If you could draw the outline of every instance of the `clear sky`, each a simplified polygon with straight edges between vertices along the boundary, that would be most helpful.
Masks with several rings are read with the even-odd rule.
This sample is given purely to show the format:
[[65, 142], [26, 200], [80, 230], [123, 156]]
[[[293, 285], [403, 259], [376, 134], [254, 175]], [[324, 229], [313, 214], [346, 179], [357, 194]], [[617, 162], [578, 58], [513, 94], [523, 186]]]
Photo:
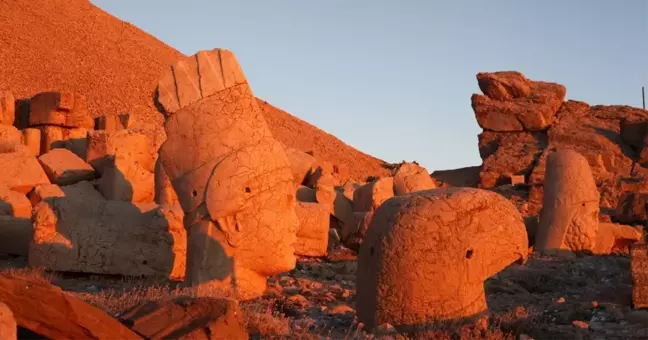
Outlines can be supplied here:
[[114, 15], [141, 28], [187, 55], [202, 49], [225, 48], [234, 51], [256, 95], [336, 136], [348, 144], [388, 162], [417, 161], [431, 171], [481, 164], [477, 144], [478, 127], [470, 103], [471, 93], [480, 93], [475, 76], [480, 71], [519, 70], [531, 79], [557, 82], [566, 85], [568, 99], [582, 100], [594, 104], [620, 104], [641, 107], [641, 86], [648, 86], [648, 0], [497, 0], [493, 1], [431, 0], [310, 0], [91, 0], [94, 4]]

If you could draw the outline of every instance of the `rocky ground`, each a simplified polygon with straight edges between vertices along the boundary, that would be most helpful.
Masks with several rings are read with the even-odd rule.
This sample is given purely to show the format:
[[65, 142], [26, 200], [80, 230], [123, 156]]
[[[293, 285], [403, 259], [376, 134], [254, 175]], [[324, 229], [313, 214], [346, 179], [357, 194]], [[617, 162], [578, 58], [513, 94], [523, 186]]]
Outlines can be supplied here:
[[[413, 333], [403, 334], [386, 325], [371, 333], [366, 332], [355, 316], [355, 287], [356, 255], [351, 251], [340, 246], [323, 258], [301, 258], [293, 271], [269, 278], [267, 292], [263, 297], [241, 304], [251, 338], [348, 339], [419, 339], [648, 339], [648, 310], [633, 310], [629, 257], [625, 255], [596, 256], [548, 257], [532, 255], [524, 265], [513, 265], [486, 281], [487, 297], [492, 316], [487, 330], [471, 325], [433, 325]], [[191, 291], [177, 283], [160, 280], [43, 272], [26, 268], [26, 259], [21, 257], [7, 257], [2, 260], [2, 270], [24, 271], [43, 276], [54, 284], [117, 317], [126, 310], [146, 300], [156, 300], [175, 295], [190, 295]]]

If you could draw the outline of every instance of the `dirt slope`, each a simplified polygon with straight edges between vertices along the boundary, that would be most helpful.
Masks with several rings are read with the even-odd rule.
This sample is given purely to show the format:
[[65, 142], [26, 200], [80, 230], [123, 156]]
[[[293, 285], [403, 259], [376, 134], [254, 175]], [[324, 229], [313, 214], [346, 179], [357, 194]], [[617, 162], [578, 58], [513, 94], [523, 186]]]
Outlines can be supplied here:
[[[0, 0], [0, 89], [11, 89], [17, 98], [28, 98], [39, 92], [51, 90], [64, 90], [84, 94], [88, 100], [89, 109], [94, 116], [130, 112], [138, 119], [161, 122], [162, 118], [153, 107], [152, 94], [161, 71], [183, 55], [171, 47], [134, 26], [118, 19], [98, 8], [86, 0]], [[385, 174], [381, 161], [356, 150], [336, 138], [289, 114], [268, 105], [263, 105], [271, 128], [276, 137], [286, 145], [315, 153], [335, 164], [346, 163], [351, 170], [351, 177], [359, 180], [371, 175]]]

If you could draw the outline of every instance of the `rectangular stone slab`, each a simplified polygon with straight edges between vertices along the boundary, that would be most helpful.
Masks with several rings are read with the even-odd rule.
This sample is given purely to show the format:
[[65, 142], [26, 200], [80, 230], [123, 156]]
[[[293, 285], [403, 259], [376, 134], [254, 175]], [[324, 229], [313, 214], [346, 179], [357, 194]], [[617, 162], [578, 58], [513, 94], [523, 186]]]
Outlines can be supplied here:
[[34, 238], [29, 250], [29, 266], [46, 268], [51, 270], [105, 274], [114, 274], [132, 276], [159, 276], [180, 279], [184, 278], [186, 259], [186, 232], [183, 226], [183, 214], [180, 207], [160, 206], [154, 209], [144, 211], [132, 203], [120, 201], [109, 201], [91, 198], [77, 199], [66, 196], [45, 199], [35, 207], [33, 220]]

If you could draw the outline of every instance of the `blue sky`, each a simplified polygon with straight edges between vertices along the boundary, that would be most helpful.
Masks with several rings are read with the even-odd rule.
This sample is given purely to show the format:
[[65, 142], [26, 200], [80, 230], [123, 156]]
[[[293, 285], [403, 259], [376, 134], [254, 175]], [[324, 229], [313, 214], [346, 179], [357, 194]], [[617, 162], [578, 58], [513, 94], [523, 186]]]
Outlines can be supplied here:
[[187, 55], [202, 49], [226, 48], [235, 52], [256, 95], [336, 136], [352, 146], [389, 162], [417, 161], [431, 171], [481, 164], [476, 138], [480, 131], [470, 105], [471, 93], [480, 93], [475, 76], [479, 71], [518, 70], [531, 79], [557, 82], [567, 86], [567, 97], [595, 104], [619, 104], [641, 107], [641, 86], [648, 86], [648, 0], [546, 0], [542, 1], [518, 0], [473, 1], [451, 0], [390, 1], [382, 0], [273, 0], [182, 0], [91, 0], [94, 4], [112, 14], [141, 28]]

